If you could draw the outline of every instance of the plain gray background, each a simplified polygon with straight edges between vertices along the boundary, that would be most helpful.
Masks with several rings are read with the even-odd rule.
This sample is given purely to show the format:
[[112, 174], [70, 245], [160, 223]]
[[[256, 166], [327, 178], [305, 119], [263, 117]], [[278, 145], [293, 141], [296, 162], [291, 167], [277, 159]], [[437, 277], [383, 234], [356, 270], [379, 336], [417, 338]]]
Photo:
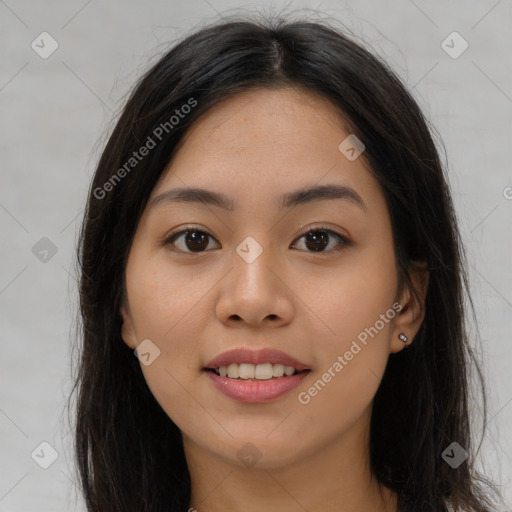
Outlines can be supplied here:
[[[488, 434], [481, 450], [480, 467], [501, 486], [512, 510], [512, 390], [510, 385], [512, 293], [511, 253], [512, 181], [510, 154], [512, 119], [512, 74], [510, 64], [512, 0], [423, 2], [407, 0], [252, 2], [221, 0], [155, 1], [0, 1], [0, 67], [1, 156], [0, 225], [2, 234], [0, 276], [1, 354], [0, 365], [0, 512], [84, 510], [81, 500], [76, 494], [69, 428], [63, 406], [70, 389], [71, 338], [77, 302], [73, 259], [78, 229], [89, 184], [110, 123], [134, 81], [172, 42], [206, 23], [232, 14], [282, 12], [316, 18], [308, 9], [320, 9], [321, 16], [338, 20], [386, 59], [401, 76], [439, 132], [446, 148], [451, 184], [470, 265], [471, 287], [479, 319], [482, 345], [476, 347], [483, 361], [489, 394]], [[41, 32], [48, 32], [58, 44], [58, 49], [45, 59], [30, 46], [34, 40], [40, 53], [51, 49], [51, 40]], [[50, 461], [51, 450], [40, 442], [48, 442], [59, 456], [47, 470], [39, 466]], [[475, 407], [475, 434], [481, 429], [479, 407]], [[40, 252], [53, 244], [57, 254]], [[467, 41], [468, 49], [458, 56]]]

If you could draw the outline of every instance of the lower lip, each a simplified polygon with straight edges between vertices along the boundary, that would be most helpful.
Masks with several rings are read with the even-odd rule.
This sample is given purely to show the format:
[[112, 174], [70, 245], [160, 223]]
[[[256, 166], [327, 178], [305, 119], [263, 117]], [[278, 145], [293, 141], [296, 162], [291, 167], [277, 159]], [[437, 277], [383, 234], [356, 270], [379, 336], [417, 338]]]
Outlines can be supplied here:
[[247, 403], [265, 403], [280, 398], [298, 386], [303, 379], [311, 372], [304, 371], [291, 376], [282, 377], [259, 381], [253, 380], [236, 380], [220, 376], [213, 372], [204, 370], [207, 374], [219, 391], [220, 391], [228, 397], [237, 401]]

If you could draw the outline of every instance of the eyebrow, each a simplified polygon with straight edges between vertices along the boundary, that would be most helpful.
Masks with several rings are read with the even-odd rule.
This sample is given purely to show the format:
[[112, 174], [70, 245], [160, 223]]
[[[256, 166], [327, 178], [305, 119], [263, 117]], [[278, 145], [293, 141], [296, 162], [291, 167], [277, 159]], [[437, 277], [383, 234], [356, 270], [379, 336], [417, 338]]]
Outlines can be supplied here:
[[[362, 210], [366, 210], [366, 205], [358, 193], [351, 187], [334, 184], [326, 184], [328, 185], [315, 186], [308, 188], [304, 188], [284, 194], [281, 198], [279, 205], [280, 209], [289, 208], [322, 200], [347, 200], [355, 205], [359, 206]], [[193, 187], [178, 187], [164, 192], [155, 197], [150, 203], [150, 207], [154, 207], [158, 205], [171, 202], [182, 203], [203, 203], [213, 205], [229, 211], [234, 211], [234, 204], [233, 200], [222, 193], [212, 191], [205, 189]]]

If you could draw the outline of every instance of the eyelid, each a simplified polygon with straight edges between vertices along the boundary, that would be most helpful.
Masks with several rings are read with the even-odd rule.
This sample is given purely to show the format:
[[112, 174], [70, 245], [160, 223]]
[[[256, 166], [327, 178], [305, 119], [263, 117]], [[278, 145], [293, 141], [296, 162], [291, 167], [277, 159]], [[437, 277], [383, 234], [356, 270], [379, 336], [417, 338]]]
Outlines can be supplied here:
[[181, 234], [187, 231], [199, 231], [204, 232], [213, 237], [214, 239], [213, 235], [210, 234], [207, 229], [199, 225], [182, 225], [174, 229], [166, 235], [164, 236], [163, 241], [167, 240], [174, 235]]
[[342, 229], [340, 228], [336, 228], [328, 224], [324, 224], [320, 223], [319, 225], [315, 225], [315, 224], [307, 226], [304, 230], [300, 231], [296, 238], [301, 237], [310, 232], [317, 231], [325, 231], [333, 234], [343, 239], [348, 243], [351, 242], [348, 235], [340, 232], [335, 229]]

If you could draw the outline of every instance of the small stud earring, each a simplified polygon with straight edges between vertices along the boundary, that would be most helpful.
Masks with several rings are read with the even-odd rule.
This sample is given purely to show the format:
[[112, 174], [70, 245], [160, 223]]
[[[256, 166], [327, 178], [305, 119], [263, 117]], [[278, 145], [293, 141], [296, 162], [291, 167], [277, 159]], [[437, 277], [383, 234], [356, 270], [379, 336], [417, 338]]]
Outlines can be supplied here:
[[408, 341], [408, 337], [402, 333], [400, 333], [398, 337], [399, 337], [399, 339], [405, 343]]

